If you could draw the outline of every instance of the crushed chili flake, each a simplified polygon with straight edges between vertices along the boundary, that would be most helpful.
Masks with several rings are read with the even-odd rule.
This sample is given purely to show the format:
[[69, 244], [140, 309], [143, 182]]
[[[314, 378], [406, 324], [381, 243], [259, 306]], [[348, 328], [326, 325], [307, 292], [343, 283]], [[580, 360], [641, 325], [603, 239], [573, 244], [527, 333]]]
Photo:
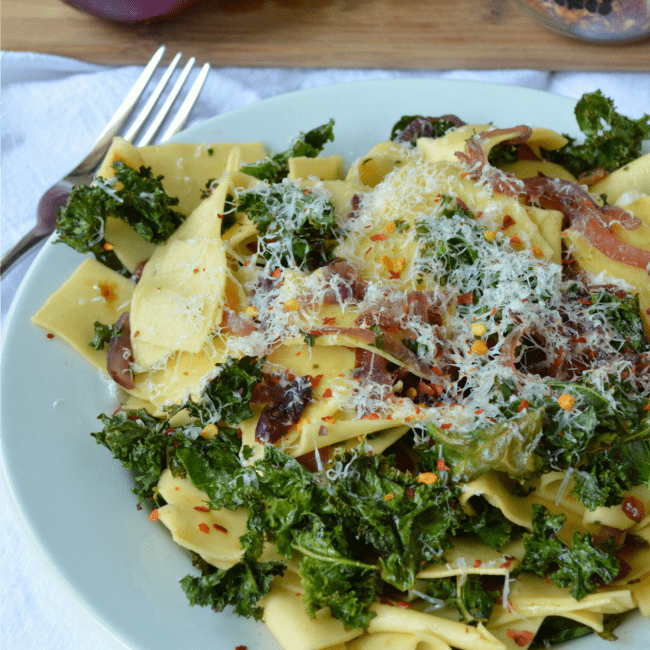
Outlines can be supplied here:
[[210, 508], [203, 506], [196, 506], [195, 505], [194, 510], [205, 513], [209, 513], [210, 512]]
[[463, 294], [459, 295], [458, 300], [458, 304], [465, 305], [469, 305], [473, 304], [474, 296], [472, 292], [468, 292]]
[[444, 430], [449, 429], [453, 426], [452, 425], [451, 423], [445, 423], [440, 425], [440, 429]]
[[506, 632], [509, 638], [510, 638], [514, 641], [516, 645], [523, 648], [529, 644], [534, 639], [534, 635], [531, 631], [521, 630], [507, 629]]
[[158, 519], [159, 514], [158, 509], [153, 509], [149, 516], [149, 518], [150, 520], [155, 522], [159, 520]]
[[383, 241], [387, 240], [387, 235], [382, 233], [371, 236], [370, 240], [374, 242], [379, 241]]
[[379, 414], [375, 413], [371, 413], [361, 417], [361, 419], [366, 420], [375, 420], [380, 418]]
[[479, 559], [476, 559], [474, 563], [474, 568], [477, 568], [481, 566], [483, 562]]
[[56, 336], [52, 333], [47, 333], [47, 338], [51, 339], [55, 337]]
[[509, 215], [505, 215], [502, 222], [502, 227], [501, 229], [505, 231], [516, 223], [514, 219]]
[[329, 388], [323, 392], [323, 396], [324, 398], [328, 398], [332, 397], [332, 390]]
[[207, 534], [209, 533], [209, 529], [208, 525], [204, 523], [200, 523], [198, 526], [199, 530], [202, 530], [200, 531]]
[[213, 523], [213, 528], [219, 532], [228, 533], [228, 530], [224, 527], [216, 523]]
[[438, 471], [449, 471], [450, 469], [445, 463], [443, 459], [438, 459], [437, 462], [437, 467]]
[[272, 277], [277, 278], [281, 275], [282, 271], [280, 268], [278, 268], [272, 273]]
[[505, 562], [500, 565], [500, 568], [504, 568], [508, 569], [511, 567], [512, 563], [516, 558], [513, 556], [506, 555], [504, 556]]
[[520, 412], [524, 410], [529, 408], [529, 403], [524, 399], [523, 398], [517, 410]]
[[395, 602], [395, 605], [400, 608], [406, 609], [410, 609], [414, 606], [413, 603], [408, 603], [404, 601], [400, 600], [399, 600]]

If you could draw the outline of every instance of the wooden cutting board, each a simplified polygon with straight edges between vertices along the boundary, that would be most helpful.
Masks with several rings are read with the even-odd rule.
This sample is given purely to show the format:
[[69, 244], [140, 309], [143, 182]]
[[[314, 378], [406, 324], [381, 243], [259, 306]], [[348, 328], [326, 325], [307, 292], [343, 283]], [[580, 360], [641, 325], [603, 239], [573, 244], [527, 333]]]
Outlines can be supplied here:
[[2, 49], [48, 53], [104, 64], [145, 63], [159, 44], [167, 44], [170, 54], [178, 50], [219, 66], [311, 67], [415, 69], [521, 69], [591, 71], [650, 71], [650, 40], [618, 46], [585, 44], [547, 31], [509, 0], [200, 0], [184, 13], [168, 21], [147, 25], [116, 24], [86, 15], [57, 0], [2, 0]]

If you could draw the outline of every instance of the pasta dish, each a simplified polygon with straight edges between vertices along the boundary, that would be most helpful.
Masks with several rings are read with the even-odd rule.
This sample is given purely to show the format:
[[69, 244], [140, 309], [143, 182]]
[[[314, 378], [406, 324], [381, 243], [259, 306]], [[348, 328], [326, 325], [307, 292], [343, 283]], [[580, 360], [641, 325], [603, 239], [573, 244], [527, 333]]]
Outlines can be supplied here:
[[264, 621], [282, 647], [300, 650], [450, 649], [489, 650], [546, 647], [593, 632], [613, 641], [616, 628], [632, 610], [650, 617], [650, 154], [642, 155], [642, 141], [650, 137], [650, 117], [632, 120], [616, 113], [610, 101], [598, 92], [583, 97], [575, 108], [584, 143], [539, 125], [466, 124], [460, 116], [403, 116], [373, 148], [346, 168], [343, 157], [321, 153], [336, 131], [334, 120], [301, 134], [282, 153], [268, 153], [260, 142], [161, 145], [137, 148], [116, 137], [91, 186], [76, 188], [58, 218], [58, 241], [87, 254], [74, 273], [33, 316], [33, 322], [71, 345], [117, 389], [120, 408], [101, 417], [94, 439], [133, 473], [134, 492], [154, 525], [165, 525], [175, 542], [189, 551], [196, 571], [180, 582], [190, 603]]

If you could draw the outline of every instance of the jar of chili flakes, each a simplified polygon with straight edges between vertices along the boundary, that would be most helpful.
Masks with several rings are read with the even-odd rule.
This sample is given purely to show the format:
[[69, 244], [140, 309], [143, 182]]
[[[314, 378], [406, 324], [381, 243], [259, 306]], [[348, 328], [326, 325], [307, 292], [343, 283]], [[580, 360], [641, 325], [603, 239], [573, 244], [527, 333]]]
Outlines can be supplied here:
[[540, 20], [549, 28], [579, 39], [602, 43], [618, 43], [640, 39], [650, 35], [650, 0], [517, 0], [519, 5]]

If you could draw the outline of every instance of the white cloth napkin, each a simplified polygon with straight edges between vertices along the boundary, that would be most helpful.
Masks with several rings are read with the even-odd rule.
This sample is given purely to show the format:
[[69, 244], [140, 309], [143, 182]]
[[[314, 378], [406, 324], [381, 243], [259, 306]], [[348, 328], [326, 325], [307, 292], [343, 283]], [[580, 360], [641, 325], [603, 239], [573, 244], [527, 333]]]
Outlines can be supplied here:
[[[42, 193], [79, 162], [139, 75], [141, 67], [133, 66], [115, 68], [88, 64], [69, 59], [29, 53], [3, 52], [0, 61], [2, 68], [2, 201], [1, 248], [4, 252], [33, 226], [38, 201]], [[413, 70], [405, 71], [375, 70], [230, 68], [213, 69], [187, 125], [265, 98], [301, 89], [348, 81], [402, 77], [466, 79], [503, 83], [548, 91], [578, 99], [584, 92], [600, 89], [613, 99], [621, 112], [635, 118], [650, 111], [650, 73], [553, 73], [529, 70], [455, 71]], [[68, 594], [57, 578], [51, 575], [37, 553], [30, 548], [7, 501], [7, 488], [3, 486], [1, 507], [2, 521], [1, 549], [2, 557], [2, 645], [5, 650], [102, 650], [119, 647]], [[35, 254], [32, 254], [2, 278], [2, 324], [18, 285]]]

